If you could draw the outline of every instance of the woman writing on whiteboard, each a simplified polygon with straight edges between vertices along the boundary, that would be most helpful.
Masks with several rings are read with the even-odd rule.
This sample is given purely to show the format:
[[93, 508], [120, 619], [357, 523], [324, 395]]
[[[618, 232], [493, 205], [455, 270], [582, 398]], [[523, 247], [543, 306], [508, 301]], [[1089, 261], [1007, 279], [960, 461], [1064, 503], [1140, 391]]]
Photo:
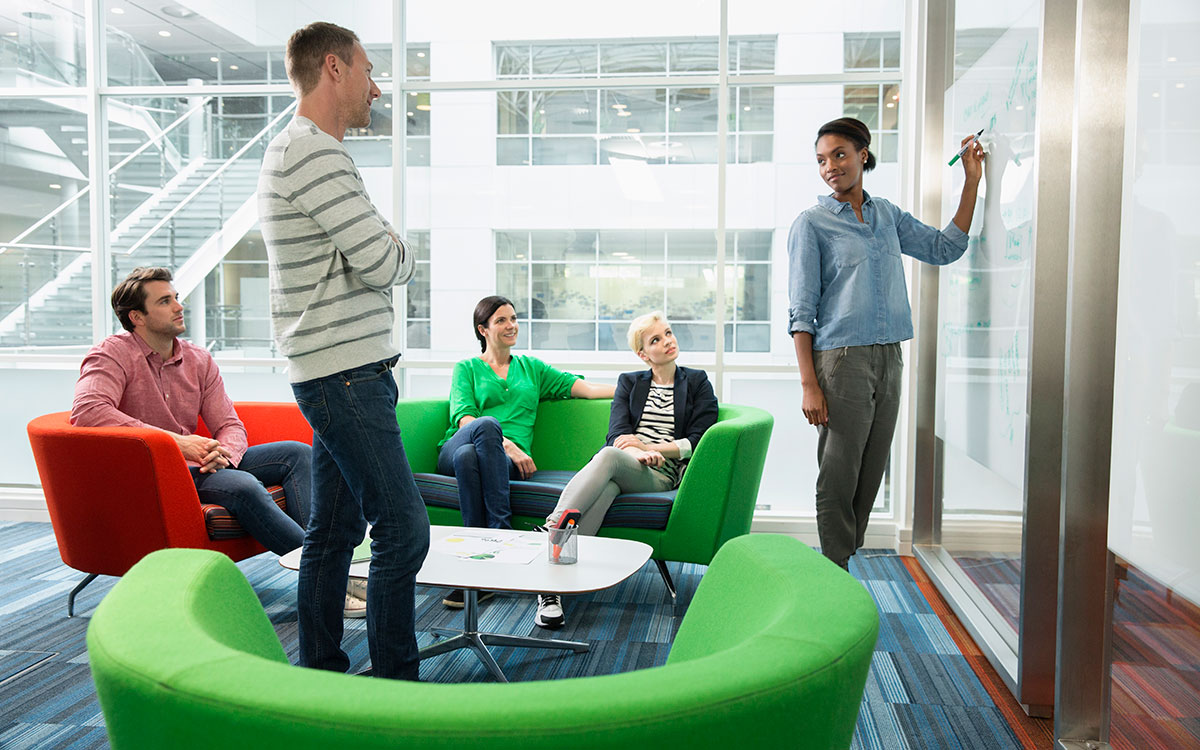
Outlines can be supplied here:
[[807, 421], [818, 428], [816, 502], [818, 531], [823, 555], [847, 570], [849, 558], [863, 545], [868, 519], [883, 476], [898, 415], [901, 386], [902, 360], [899, 343], [914, 336], [901, 254], [938, 266], [954, 262], [965, 252], [982, 170], [983, 150], [976, 140], [962, 155], [965, 180], [957, 213], [942, 231], [921, 222], [884, 199], [871, 196], [863, 188], [863, 175], [876, 165], [868, 127], [856, 118], [842, 118], [826, 123], [819, 130], [814, 148], [819, 176], [833, 191], [796, 217], [789, 234], [789, 331], [794, 341], [803, 392], [802, 409]]

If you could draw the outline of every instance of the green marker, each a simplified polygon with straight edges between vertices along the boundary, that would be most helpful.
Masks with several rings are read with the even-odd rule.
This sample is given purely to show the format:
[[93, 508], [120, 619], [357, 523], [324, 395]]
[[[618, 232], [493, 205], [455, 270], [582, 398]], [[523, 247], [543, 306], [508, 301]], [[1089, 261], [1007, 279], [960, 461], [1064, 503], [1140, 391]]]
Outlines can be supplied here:
[[949, 161], [948, 165], [953, 166], [977, 140], [984, 131], [984, 129], [982, 129], [969, 139], [966, 144], [964, 144], [960, 151]]

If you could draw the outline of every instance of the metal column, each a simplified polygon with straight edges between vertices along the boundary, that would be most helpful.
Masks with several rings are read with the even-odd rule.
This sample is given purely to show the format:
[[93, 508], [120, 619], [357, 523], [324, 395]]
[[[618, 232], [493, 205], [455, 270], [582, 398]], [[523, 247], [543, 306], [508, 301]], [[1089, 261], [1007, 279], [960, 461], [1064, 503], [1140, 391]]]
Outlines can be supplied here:
[[1116, 320], [1119, 259], [1129, 25], [1129, 0], [1078, 0], [1072, 141], [1071, 196], [1064, 403], [1063, 456], [1058, 608], [1055, 734], [1063, 748], [1095, 748], [1107, 741], [1110, 709], [1111, 559], [1107, 546]]

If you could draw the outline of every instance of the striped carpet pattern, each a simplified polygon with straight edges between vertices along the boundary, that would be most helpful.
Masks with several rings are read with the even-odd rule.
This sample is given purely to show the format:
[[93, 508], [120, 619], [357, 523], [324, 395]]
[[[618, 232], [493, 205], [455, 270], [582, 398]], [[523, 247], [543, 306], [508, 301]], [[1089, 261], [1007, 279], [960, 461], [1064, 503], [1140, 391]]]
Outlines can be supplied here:
[[[61, 564], [49, 523], [0, 523], [0, 748], [107, 748], [103, 720], [90, 678], [84, 636], [91, 613], [116, 580], [101, 576], [79, 596], [74, 619], [65, 617], [65, 595], [83, 576]], [[869, 750], [1017, 749], [1023, 746], [898, 555], [864, 550], [851, 561], [851, 569], [878, 603], [882, 626], [851, 748]], [[669, 565], [680, 595], [674, 606], [652, 564], [618, 586], [590, 595], [566, 598], [567, 627], [550, 633], [533, 626], [534, 602], [531, 596], [499, 595], [482, 605], [481, 625], [488, 630], [590, 641], [594, 647], [586, 654], [506, 648], [493, 652], [510, 680], [555, 679], [627, 671], [663, 664], [681, 619], [704, 572], [704, 566], [673, 563]], [[291, 660], [296, 659], [295, 572], [280, 568], [274, 555], [266, 554], [238, 563], [259, 596]], [[421, 679], [438, 682], [488, 681], [490, 677], [472, 652], [458, 651], [422, 663]], [[440, 590], [418, 588], [418, 630], [456, 625], [463, 615], [442, 607]], [[355, 670], [368, 665], [364, 620], [347, 619], [345, 644]], [[428, 633], [421, 632], [421, 645], [432, 642]]]

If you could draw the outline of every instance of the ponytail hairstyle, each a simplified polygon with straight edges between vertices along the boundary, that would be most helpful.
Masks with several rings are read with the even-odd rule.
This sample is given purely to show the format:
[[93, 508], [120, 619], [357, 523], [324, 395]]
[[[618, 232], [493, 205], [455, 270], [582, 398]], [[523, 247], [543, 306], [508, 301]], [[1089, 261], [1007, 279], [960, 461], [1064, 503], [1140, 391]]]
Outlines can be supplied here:
[[864, 166], [864, 171], [872, 171], [876, 164], [876, 157], [868, 148], [871, 142], [871, 136], [869, 128], [857, 118], [843, 117], [826, 123], [818, 129], [817, 142], [824, 135], [838, 135], [848, 139], [854, 144], [856, 150], [868, 149], [867, 156]]

